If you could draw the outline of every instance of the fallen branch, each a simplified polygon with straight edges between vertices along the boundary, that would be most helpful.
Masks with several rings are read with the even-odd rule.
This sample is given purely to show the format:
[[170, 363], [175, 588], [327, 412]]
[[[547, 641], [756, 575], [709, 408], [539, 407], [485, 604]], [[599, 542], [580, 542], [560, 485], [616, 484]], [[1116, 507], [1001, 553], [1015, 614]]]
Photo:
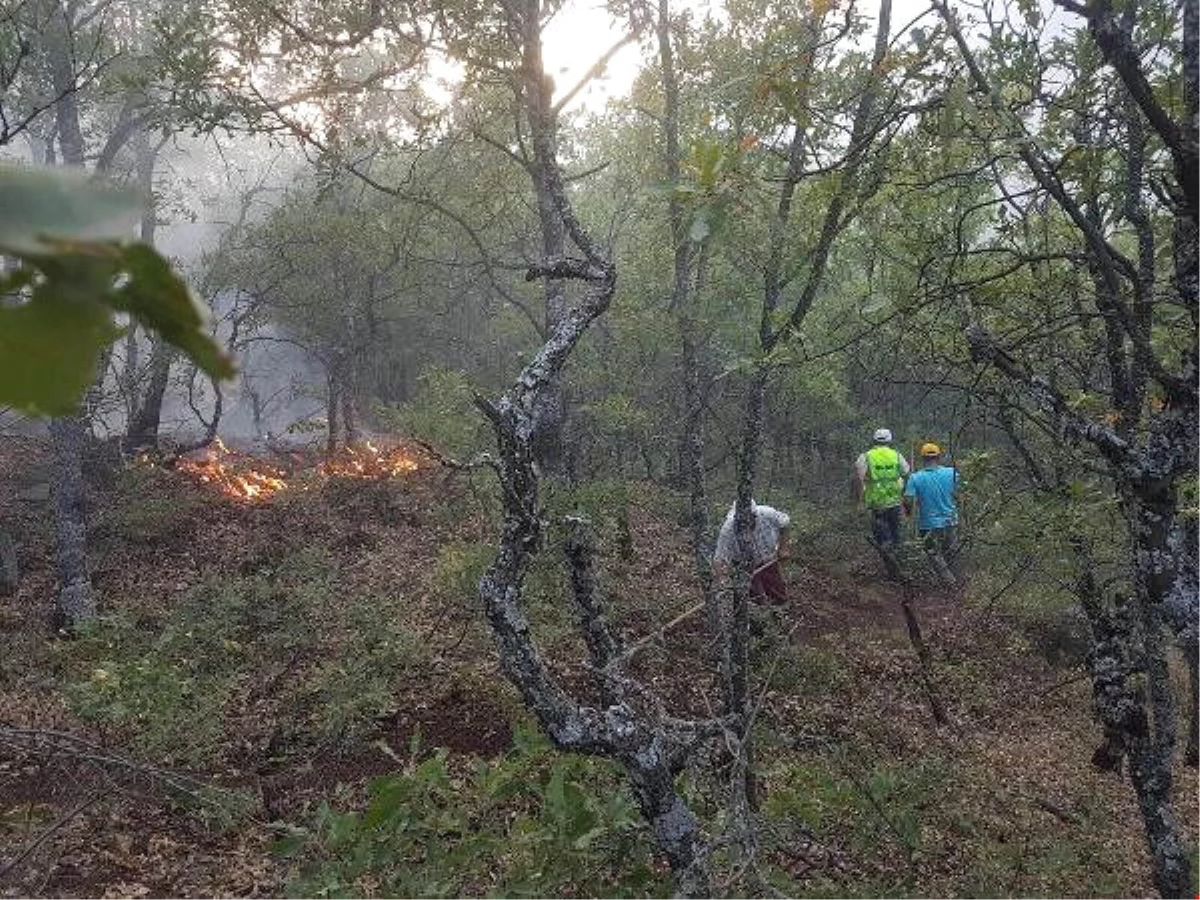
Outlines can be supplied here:
[[935, 722], [940, 725], [951, 724], [933, 684], [931, 655], [923, 637], [919, 622], [911, 604], [911, 596], [915, 590], [912, 579], [902, 571], [895, 556], [889, 549], [871, 538], [867, 541], [878, 551], [890, 573], [899, 581], [901, 588], [899, 599], [909, 638], [918, 660], [922, 684]]
[[1027, 796], [1027, 799], [1040, 808], [1054, 816], [1066, 824], [1077, 825], [1081, 823], [1080, 817], [1071, 811], [1051, 801], [1039, 796]]
[[94, 794], [76, 806], [46, 829], [33, 841], [27, 846], [12, 860], [0, 868], [0, 879], [4, 878], [28, 858], [52, 836], [97, 802], [112, 793], [111, 789]]
[[226, 808], [212, 798], [211, 793], [221, 793], [233, 796], [232, 792], [194, 778], [109, 753], [100, 745], [68, 733], [48, 730], [0, 726], [0, 745], [14, 751], [34, 755], [54, 756], [59, 755], [146, 777], [190, 798], [203, 805]]
[[662, 638], [665, 633], [705, 608], [705, 602], [695, 605], [654, 631], [630, 645], [618, 656], [609, 663], [607, 668], [624, 665], [637, 653], [653, 642]]
[[951, 724], [946, 714], [934, 685], [932, 675], [932, 658], [921, 631], [920, 626], [910, 602], [910, 596], [913, 590], [910, 582], [906, 578], [902, 583], [900, 603], [905, 620], [909, 637], [918, 659], [922, 682], [935, 721], [940, 725]]
[[486, 467], [497, 470], [497, 462], [490, 454], [481, 453], [472, 459], [464, 462], [447, 455], [430, 443], [422, 439], [412, 438], [411, 442], [433, 460], [448, 468], [465, 471]]

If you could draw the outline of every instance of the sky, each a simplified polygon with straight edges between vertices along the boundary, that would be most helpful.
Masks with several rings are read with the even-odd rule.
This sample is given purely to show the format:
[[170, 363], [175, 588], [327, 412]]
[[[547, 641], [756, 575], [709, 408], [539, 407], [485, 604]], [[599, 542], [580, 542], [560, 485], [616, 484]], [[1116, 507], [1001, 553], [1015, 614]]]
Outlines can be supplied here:
[[[614, 21], [602, 0], [569, 0], [544, 32], [543, 51], [547, 72], [554, 77], [558, 92], [572, 89], [595, 62], [623, 36], [622, 24]], [[610, 98], [624, 96], [632, 86], [641, 61], [639, 45], [635, 42], [624, 46], [610, 62], [605, 77], [593, 81], [568, 108], [582, 107], [590, 112], [600, 112]], [[929, 7], [927, 0], [893, 0], [892, 33], [906, 26], [918, 15]], [[690, 7], [696, 14], [723, 9], [722, 0], [673, 0], [674, 5]], [[856, 0], [872, 22], [878, 0]]]
[[[595, 62], [621, 39], [623, 32], [619, 23], [614, 22], [603, 3], [595, 0], [577, 0], [568, 4], [549, 25], [543, 36], [543, 52], [546, 71], [554, 78], [557, 94], [572, 89]], [[576, 103], [591, 111], [599, 111], [610, 97], [623, 95], [628, 92], [636, 76], [640, 61], [638, 44], [632, 43], [622, 48], [610, 62], [604, 78], [594, 80], [580, 95]]]

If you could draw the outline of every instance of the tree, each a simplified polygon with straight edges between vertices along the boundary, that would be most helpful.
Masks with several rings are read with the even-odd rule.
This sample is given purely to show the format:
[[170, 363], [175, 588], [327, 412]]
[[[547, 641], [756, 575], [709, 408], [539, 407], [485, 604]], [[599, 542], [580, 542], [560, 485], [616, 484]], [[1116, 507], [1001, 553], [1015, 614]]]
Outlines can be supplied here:
[[[7, 107], [0, 108], [0, 147], [20, 135], [29, 139], [37, 161], [82, 170], [92, 161], [97, 173], [109, 173], [117, 155], [135, 133], [160, 113], [142, 85], [126, 80], [120, 64], [139, 51], [141, 36], [133, 8], [107, 2], [76, 4], [40, 0], [8, 10], [0, 20], [0, 45], [19, 48], [11, 68], [5, 71]], [[84, 500], [81, 460], [88, 427], [85, 410], [63, 406], [58, 395], [49, 406], [60, 415], [49, 426], [55, 451], [55, 496], [61, 590], [55, 618], [68, 629], [96, 613], [86, 556]], [[38, 247], [25, 260], [51, 277], [49, 290], [35, 289], [31, 296], [38, 301], [9, 311], [11, 316], [31, 317], [31, 311], [44, 309], [45, 297], [60, 297], [63, 285], [87, 283], [95, 286], [122, 270], [138, 272], [129, 295], [101, 289], [99, 295], [108, 305], [137, 316], [147, 314], [139, 290], [156, 278], [173, 292], [178, 284], [157, 256], [140, 248], [109, 247], [101, 251], [102, 261], [89, 262], [87, 246], [47, 253]], [[199, 355], [212, 349], [194, 334], [199, 318], [185, 294], [170, 298], [177, 314], [196, 318], [181, 320], [171, 340], [193, 342]], [[91, 310], [86, 344], [103, 355], [113, 335], [108, 309]], [[90, 384], [103, 369], [93, 352], [79, 358], [91, 362]], [[229, 365], [212, 354], [206, 364], [215, 372], [227, 371]], [[59, 228], [74, 217], [59, 208], [53, 224]], [[7, 250], [30, 252], [30, 246], [8, 246]], [[100, 79], [101, 72], [112, 69], [113, 80]], [[64, 385], [64, 381], [50, 377], [45, 385]], [[87, 318], [74, 318], [76, 329]]]
[[[1027, 246], [1001, 219], [1002, 235], [1018, 247], [1017, 268], [1082, 263], [1087, 276], [1072, 285], [1077, 307], [1057, 323], [1051, 337], [1061, 348], [1064, 334], [1099, 350], [1099, 365], [1045, 376], [1046, 335], [977, 306], [965, 333], [972, 357], [998, 374], [1013, 401], [1047, 419], [1060, 435], [1084, 448], [1090, 464], [1105, 472], [1120, 500], [1129, 535], [1129, 596], [1101, 599], [1094, 585], [1080, 585], [1094, 635], [1096, 709], [1110, 736], [1119, 738], [1139, 800], [1160, 891], [1170, 897], [1193, 893], [1187, 849], [1169, 807], [1176, 714], [1168, 678], [1164, 625], [1185, 634], [1190, 666], [1196, 666], [1197, 575], [1195, 542], [1180, 509], [1180, 485], [1195, 480], [1197, 440], [1196, 88], [1196, 4], [1185, 2], [1183, 35], [1164, 30], [1159, 8], [1061, 5], [1084, 18], [1089, 36], [1076, 35], [1066, 56], [1052, 61], [1083, 78], [1103, 77], [1109, 102], [1094, 112], [1070, 80], [1052, 111], [1032, 84], [1043, 72], [1006, 66], [998, 55], [990, 73], [968, 41], [958, 18], [941, 2], [937, 9], [980, 101], [981, 126], [1003, 135], [995, 192], [1009, 208], [1023, 214], [1032, 201], [1055, 204], [1046, 244]], [[1027, 56], [1037, 45], [1016, 22], [991, 22], [993, 40], [1017, 46]], [[1169, 229], [1172, 247], [1170, 271], [1163, 264], [1158, 241]], [[1159, 68], [1137, 49], [1140, 42], [1155, 46], [1167, 67]], [[966, 289], [966, 297], [979, 298], [981, 289]]]

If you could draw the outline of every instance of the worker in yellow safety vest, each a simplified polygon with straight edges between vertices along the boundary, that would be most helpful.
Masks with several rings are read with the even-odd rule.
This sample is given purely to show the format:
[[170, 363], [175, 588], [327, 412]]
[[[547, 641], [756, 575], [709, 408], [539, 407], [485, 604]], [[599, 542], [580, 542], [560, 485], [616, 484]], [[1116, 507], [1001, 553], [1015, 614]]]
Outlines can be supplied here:
[[909, 463], [902, 454], [893, 447], [893, 435], [888, 428], [878, 428], [873, 435], [873, 447], [858, 456], [855, 462], [855, 476], [856, 499], [860, 509], [864, 504], [870, 512], [872, 534], [877, 545], [883, 550], [901, 543], [901, 520], [904, 483], [911, 471]]

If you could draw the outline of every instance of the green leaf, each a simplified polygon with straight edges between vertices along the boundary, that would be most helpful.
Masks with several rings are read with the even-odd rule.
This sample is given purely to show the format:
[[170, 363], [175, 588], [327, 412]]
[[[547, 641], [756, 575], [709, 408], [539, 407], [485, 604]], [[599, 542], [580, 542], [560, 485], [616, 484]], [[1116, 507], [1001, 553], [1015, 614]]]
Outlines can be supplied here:
[[146, 245], [46, 237], [37, 253], [13, 253], [26, 264], [0, 281], [0, 295], [16, 296], [19, 305], [0, 308], [0, 403], [37, 415], [69, 414], [94, 379], [100, 350], [124, 332], [113, 322], [113, 312], [123, 312], [186, 353], [214, 379], [231, 377], [236, 369], [205, 329], [206, 314], [193, 300], [185, 284], [172, 272], [167, 261]]
[[866, 315], [872, 315], [883, 311], [891, 306], [891, 298], [885, 294], [877, 294], [866, 299], [860, 310], [861, 314]]
[[80, 303], [70, 299], [50, 281], [39, 287], [28, 301], [14, 308], [0, 309], [0, 404], [43, 416], [66, 415], [75, 410], [83, 393], [94, 380], [100, 349], [120, 335], [107, 310], [98, 303]]
[[5, 164], [0, 164], [0, 226], [0, 248], [16, 256], [45, 253], [53, 249], [44, 238], [91, 240], [130, 238], [141, 213], [141, 200], [136, 192], [94, 180], [83, 172], [60, 168]]
[[127, 282], [114, 292], [112, 304], [115, 308], [129, 313], [145, 326], [156, 331], [167, 341], [185, 352], [198, 366], [215, 379], [231, 378], [235, 371], [232, 361], [222, 352], [205, 330], [207, 315], [195, 300], [188, 288], [173, 272], [165, 259], [146, 244], [131, 244], [123, 247], [124, 269], [129, 277]]
[[568, 811], [564, 788], [564, 773], [562, 765], [556, 764], [553, 769], [549, 780], [544, 789], [544, 800], [546, 812], [558, 832], [564, 831], [568, 820]]
[[123, 332], [113, 322], [113, 312], [122, 311], [181, 350], [214, 379], [231, 378], [236, 369], [206, 330], [207, 316], [166, 260], [147, 245], [124, 242], [142, 212], [137, 193], [95, 181], [83, 173], [69, 169], [0, 164], [0, 253], [16, 257], [25, 264], [14, 273], [0, 279], [0, 297], [16, 295], [17, 305], [0, 306], [0, 402], [37, 415], [69, 414], [93, 379], [100, 350]]
[[689, 231], [689, 239], [695, 243], [702, 243], [711, 233], [711, 226], [705, 213], [702, 209], [695, 217], [692, 222]]

